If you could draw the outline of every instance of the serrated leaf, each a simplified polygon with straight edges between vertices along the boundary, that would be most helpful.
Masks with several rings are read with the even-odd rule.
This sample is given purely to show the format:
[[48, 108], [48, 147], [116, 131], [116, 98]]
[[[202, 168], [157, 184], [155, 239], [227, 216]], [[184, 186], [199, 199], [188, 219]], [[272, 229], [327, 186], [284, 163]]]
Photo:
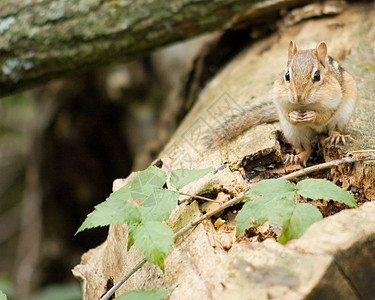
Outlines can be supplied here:
[[123, 293], [118, 297], [114, 299], [123, 300], [161, 300], [169, 294], [173, 289], [168, 289], [164, 290], [135, 290]]
[[249, 196], [254, 196], [259, 195], [265, 197], [269, 199], [273, 199], [275, 197], [279, 197], [284, 196], [290, 199], [294, 199], [294, 195], [295, 189], [291, 183], [285, 180], [279, 179], [269, 179], [267, 180], [263, 180], [251, 187], [248, 193]]
[[154, 189], [158, 189], [162, 187], [165, 183], [166, 179], [166, 174], [162, 169], [152, 166], [140, 172], [127, 184], [121, 188], [111, 194], [109, 198], [116, 198], [122, 200], [126, 200], [143, 198], [147, 196], [152, 193]]
[[174, 170], [171, 172], [170, 179], [170, 183], [174, 188], [179, 189], [188, 184], [198, 179], [215, 170], [215, 169], [211, 167], [209, 168], [197, 170], [181, 169]]
[[132, 197], [130, 187], [130, 183], [132, 182], [129, 182], [129, 183], [122, 187], [116, 191], [110, 194], [111, 195], [107, 198], [110, 199], [124, 200], [128, 200], [132, 199]]
[[236, 217], [237, 234], [239, 234], [251, 226], [252, 220], [256, 220], [256, 226], [262, 224], [267, 220], [271, 223], [277, 224], [281, 226], [290, 219], [295, 206], [294, 201], [285, 196], [277, 196], [272, 198], [262, 197], [255, 199], [256, 200], [246, 202]]
[[133, 180], [115, 192], [112, 193], [108, 199], [95, 207], [94, 211], [90, 213], [77, 231], [76, 234], [86, 229], [113, 224], [125, 224], [139, 223], [141, 220], [141, 216], [138, 208], [128, 201], [135, 199], [144, 199], [154, 192], [155, 189], [160, 189], [165, 184], [166, 178], [166, 173], [162, 170], [154, 166], [152, 166], [140, 172]]
[[140, 249], [145, 256], [147, 260], [159, 266], [163, 271], [164, 267], [164, 259], [166, 255], [170, 250], [171, 247], [174, 243], [174, 235], [172, 229], [166, 225], [162, 223], [154, 221], [148, 222], [143, 222], [136, 227], [133, 232], [133, 236], [136, 245], [138, 249]]
[[345, 190], [337, 186], [333, 183], [327, 180], [321, 179], [306, 179], [297, 183], [296, 187], [297, 191], [301, 196], [315, 200], [323, 199], [326, 200], [333, 200], [338, 202], [343, 203], [350, 207], [357, 207], [356, 201], [352, 195]]
[[110, 198], [96, 206], [93, 212], [88, 215], [83, 223], [79, 228], [76, 233], [76, 234], [86, 229], [102, 226], [106, 226], [112, 224], [122, 224], [126, 223], [128, 224], [137, 223], [141, 221], [141, 216], [139, 211], [137, 207], [128, 202], [130, 200], [121, 200], [117, 198]]
[[297, 203], [289, 220], [290, 221], [284, 223], [282, 232], [278, 239], [280, 243], [284, 244], [290, 240], [295, 239], [301, 237], [308, 227], [312, 224], [323, 219], [322, 215], [318, 209], [314, 206], [310, 204], [306, 203]]
[[132, 199], [144, 198], [151, 194], [155, 189], [159, 189], [165, 184], [167, 176], [164, 170], [154, 166], [152, 166], [142, 171], [130, 182], [130, 191]]
[[141, 215], [143, 221], [163, 221], [167, 219], [172, 211], [177, 205], [179, 196], [179, 193], [173, 191], [167, 190], [162, 190], [158, 189], [153, 191], [154, 192], [144, 199], [139, 208]]

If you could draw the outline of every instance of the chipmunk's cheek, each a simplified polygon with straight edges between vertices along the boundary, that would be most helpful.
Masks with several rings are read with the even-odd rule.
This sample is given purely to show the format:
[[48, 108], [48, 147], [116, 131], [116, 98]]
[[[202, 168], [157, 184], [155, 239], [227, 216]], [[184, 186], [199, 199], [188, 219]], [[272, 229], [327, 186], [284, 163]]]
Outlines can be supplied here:
[[306, 103], [304, 104], [309, 104], [314, 103], [318, 101], [319, 97], [318, 93], [314, 92], [313, 91], [307, 99], [306, 98]]
[[288, 96], [288, 101], [293, 104], [295, 104], [294, 98], [293, 97], [289, 91]]

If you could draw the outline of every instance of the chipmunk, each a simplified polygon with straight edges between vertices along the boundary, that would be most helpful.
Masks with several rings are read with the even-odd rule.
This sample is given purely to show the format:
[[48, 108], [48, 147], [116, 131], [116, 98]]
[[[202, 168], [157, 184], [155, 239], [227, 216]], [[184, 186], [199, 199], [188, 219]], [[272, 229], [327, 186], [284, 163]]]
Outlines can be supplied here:
[[312, 143], [318, 134], [324, 133], [329, 135], [325, 140], [328, 144], [343, 144], [354, 141], [349, 135], [342, 135], [341, 132], [348, 123], [353, 112], [357, 101], [357, 90], [356, 83], [352, 76], [347, 72], [331, 57], [327, 55], [327, 46], [325, 42], [320, 42], [315, 49], [305, 50], [299, 50], [293, 40], [289, 44], [287, 65], [282, 76], [274, 82], [273, 93], [273, 99], [266, 99], [250, 104], [246, 107], [246, 113], [233, 115], [222, 130], [217, 131], [210, 139], [211, 146], [220, 144], [229, 137], [233, 137], [258, 124], [279, 120], [284, 136], [296, 149], [296, 155], [287, 155], [283, 162], [287, 164], [300, 164], [306, 167], [306, 163], [312, 152]]

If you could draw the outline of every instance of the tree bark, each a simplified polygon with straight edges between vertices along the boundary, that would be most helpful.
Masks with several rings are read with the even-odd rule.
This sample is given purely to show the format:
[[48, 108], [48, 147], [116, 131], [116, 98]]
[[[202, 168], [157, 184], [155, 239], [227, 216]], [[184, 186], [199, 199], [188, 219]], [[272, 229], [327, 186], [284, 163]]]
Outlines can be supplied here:
[[265, 22], [264, 16], [272, 14], [276, 15], [280, 9], [308, 2], [304, 0], [276, 0], [270, 1], [226, 0], [208, 0], [204, 1], [182, 0], [172, 0], [102, 1], [96, 0], [82, 1], [46, 0], [42, 1], [2, 0], [0, 6], [0, 97], [51, 79], [63, 76], [97, 66], [121, 60], [126, 61], [143, 55], [152, 49], [214, 30]]
[[[356, 139], [355, 143], [341, 147], [329, 147], [328, 151], [324, 151], [324, 157], [329, 160], [335, 155], [333, 150], [340, 155], [357, 150], [372, 149], [375, 143], [373, 119], [375, 109], [374, 72], [373, 63], [375, 55], [371, 41], [375, 38], [374, 11], [369, 4], [362, 3], [353, 5], [341, 14], [333, 18], [315, 18], [259, 40], [243, 51], [222, 69], [201, 92], [196, 103], [159, 157], [165, 170], [180, 168], [198, 169], [213, 166], [229, 165], [208, 178], [204, 178], [183, 188], [183, 193], [191, 195], [204, 195], [213, 191], [219, 191], [227, 196], [236, 195], [248, 189], [250, 184], [244, 173], [244, 160], [257, 163], [253, 173], [265, 178], [282, 157], [281, 148], [278, 138], [279, 124], [262, 124], [249, 130], [216, 148], [207, 149], [202, 142], [217, 124], [225, 120], [224, 115], [240, 109], [248, 102], [253, 102], [267, 94], [286, 63], [288, 42], [292, 39], [296, 40], [302, 49], [310, 48], [323, 39], [327, 42], [330, 54], [339, 60], [341, 64], [357, 81], [359, 92], [359, 104], [347, 130]], [[374, 278], [375, 262], [375, 206], [372, 202], [361, 205], [358, 209], [344, 210], [311, 226], [300, 239], [290, 242], [283, 246], [269, 238], [262, 243], [249, 241], [233, 242], [232, 248], [226, 251], [220, 246], [229, 240], [231, 232], [214, 228], [214, 220], [207, 220], [198, 225], [182, 240], [178, 241], [165, 259], [165, 273], [148, 262], [116, 292], [116, 296], [133, 289], [175, 287], [169, 299], [270, 299], [373, 299], [375, 295], [374, 283], [369, 278]], [[115, 283], [135, 265], [143, 256], [134, 246], [127, 252], [127, 229], [125, 225], [112, 225], [106, 242], [83, 255], [81, 263], [73, 269], [75, 276], [82, 280], [84, 299], [98, 298], [106, 291], [109, 278]], [[358, 190], [364, 201], [375, 199], [374, 181], [375, 167], [373, 162], [360, 162], [353, 165], [345, 165], [339, 171], [333, 170], [329, 175], [348, 189]], [[207, 210], [207, 206], [193, 202], [184, 202], [173, 212], [168, 223], [175, 231]], [[125, 183], [117, 182], [115, 190]]]

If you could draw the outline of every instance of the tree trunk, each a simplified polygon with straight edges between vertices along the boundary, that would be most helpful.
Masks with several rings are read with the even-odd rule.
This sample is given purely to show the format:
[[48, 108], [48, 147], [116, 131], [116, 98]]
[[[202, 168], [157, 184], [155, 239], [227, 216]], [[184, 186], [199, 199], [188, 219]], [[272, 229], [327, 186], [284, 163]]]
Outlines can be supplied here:
[[[228, 252], [219, 247], [226, 233], [215, 229], [211, 220], [204, 221], [174, 247], [166, 259], [164, 274], [156, 267], [148, 263], [123, 285], [116, 295], [132, 289], [169, 287], [175, 287], [170, 299], [273, 299], [374, 299], [375, 289], [372, 279], [375, 275], [375, 203], [368, 203], [357, 209], [343, 211], [311, 226], [301, 239], [290, 242], [283, 246], [270, 239], [263, 243], [252, 242], [232, 243], [232, 247]], [[372, 4], [350, 5], [346, 11], [335, 17], [309, 20], [262, 39], [241, 53], [219, 72], [200, 94], [197, 103], [160, 156], [164, 169], [218, 167], [226, 162], [230, 166], [214, 174], [207, 180], [203, 179], [187, 187], [183, 191], [189, 194], [203, 194], [213, 190], [221, 191], [229, 196], [247, 190], [250, 184], [245, 176], [243, 166], [251, 162], [266, 169], [281, 160], [281, 147], [278, 140], [279, 124], [263, 124], [252, 129], [215, 149], [207, 149], [201, 141], [224, 119], [223, 115], [229, 110], [241, 109], [246, 103], [264, 97], [268, 94], [274, 81], [286, 65], [288, 41], [292, 39], [296, 40], [301, 48], [311, 48], [322, 39], [326, 41], [331, 55], [340, 60], [343, 67], [355, 77], [358, 83], [360, 102], [348, 130], [356, 140], [354, 144], [339, 148], [333, 147], [324, 150], [325, 159], [354, 150], [372, 149], [375, 143], [375, 131], [372, 125], [375, 108], [374, 63], [375, 57], [372, 43], [375, 39], [374, 14]], [[74, 274], [82, 280], [85, 299], [96, 299], [105, 292], [108, 280], [116, 282], [143, 257], [134, 246], [127, 252], [127, 230], [125, 225], [110, 226], [108, 238], [105, 243], [83, 255], [81, 264], [75, 267]], [[375, 164], [359, 162], [353, 165], [336, 169], [326, 175], [348, 187], [355, 187], [365, 199], [375, 200], [374, 180]], [[205, 208], [196, 202], [183, 202], [168, 221], [172, 228], [178, 228], [199, 216]], [[118, 181], [115, 189], [124, 184]]]
[[4, 0], [0, 4], [0, 97], [48, 80], [80, 71], [96, 66], [121, 60], [125, 61], [139, 57], [158, 47], [214, 30], [265, 22], [261, 19], [268, 14], [277, 15], [280, 9], [308, 2], [304, 0], [278, 0], [268, 1], [228, 0], [190, 1], [174, 0], [166, 1], [162, 0], [112, 1], [74, 1], [54, 0], [34, 1]]

